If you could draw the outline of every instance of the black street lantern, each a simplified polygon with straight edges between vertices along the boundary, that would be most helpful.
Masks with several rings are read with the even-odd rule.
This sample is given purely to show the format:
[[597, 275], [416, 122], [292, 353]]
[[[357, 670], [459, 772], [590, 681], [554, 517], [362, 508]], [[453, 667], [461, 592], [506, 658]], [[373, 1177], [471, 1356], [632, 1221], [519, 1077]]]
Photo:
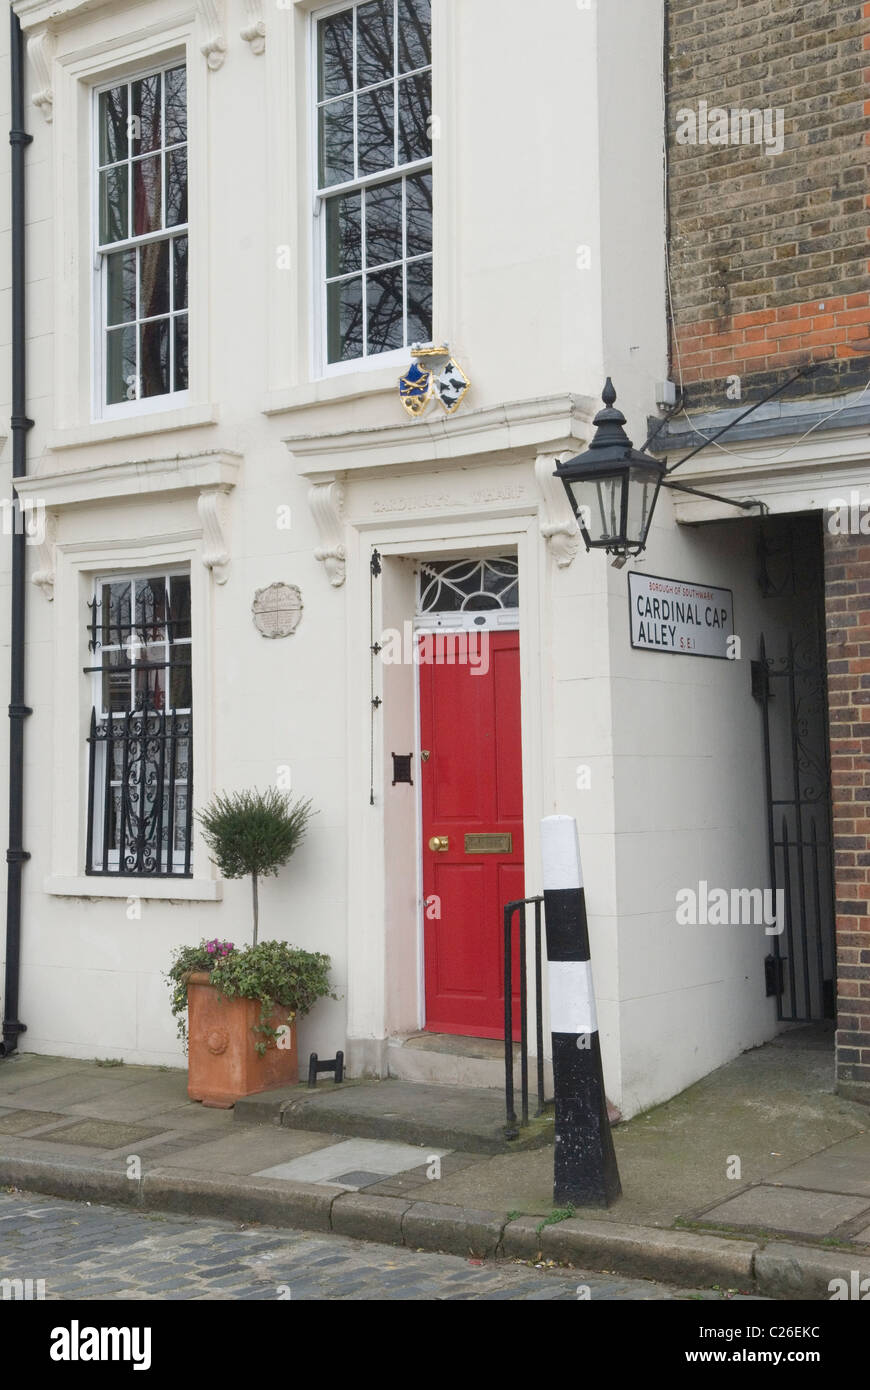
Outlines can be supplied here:
[[562, 480], [588, 550], [603, 549], [614, 558], [618, 568], [643, 551], [659, 491], [667, 470], [665, 463], [642, 451], [635, 450], [624, 429], [625, 417], [614, 405], [616, 393], [608, 376], [602, 395], [605, 408], [594, 417], [595, 433], [586, 451], [557, 465], [555, 475]]

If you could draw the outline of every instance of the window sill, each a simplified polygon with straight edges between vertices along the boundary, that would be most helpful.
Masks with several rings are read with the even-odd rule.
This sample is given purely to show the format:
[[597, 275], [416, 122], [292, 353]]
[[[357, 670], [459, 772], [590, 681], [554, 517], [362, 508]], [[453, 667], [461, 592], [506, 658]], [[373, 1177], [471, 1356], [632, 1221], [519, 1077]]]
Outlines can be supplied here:
[[321, 404], [350, 401], [382, 395], [394, 395], [398, 402], [398, 387], [403, 368], [392, 366], [325, 377], [287, 389], [269, 393], [263, 408], [263, 413], [269, 416], [281, 415]]
[[45, 879], [43, 885], [45, 893], [55, 896], [97, 898], [132, 898], [181, 901], [214, 902], [221, 901], [223, 896], [223, 881], [186, 878], [154, 880], [143, 877], [109, 877], [97, 876], [63, 877], [52, 876]]
[[97, 421], [82, 426], [49, 431], [47, 449], [56, 451], [172, 431], [217, 423], [219, 418], [218, 405], [209, 404], [188, 406], [184, 408]]

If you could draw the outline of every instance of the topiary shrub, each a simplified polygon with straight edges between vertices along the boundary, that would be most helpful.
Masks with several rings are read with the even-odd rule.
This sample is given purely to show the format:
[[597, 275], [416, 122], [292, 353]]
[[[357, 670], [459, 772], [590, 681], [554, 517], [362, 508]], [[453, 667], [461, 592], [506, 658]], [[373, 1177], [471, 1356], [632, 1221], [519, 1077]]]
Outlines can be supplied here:
[[293, 854], [304, 837], [313, 812], [311, 800], [291, 801], [286, 794], [271, 788], [264, 792], [253, 790], [217, 796], [197, 815], [211, 858], [226, 879], [233, 879], [251, 875], [253, 900], [253, 946], [258, 944], [258, 883], [261, 876], [274, 876]]

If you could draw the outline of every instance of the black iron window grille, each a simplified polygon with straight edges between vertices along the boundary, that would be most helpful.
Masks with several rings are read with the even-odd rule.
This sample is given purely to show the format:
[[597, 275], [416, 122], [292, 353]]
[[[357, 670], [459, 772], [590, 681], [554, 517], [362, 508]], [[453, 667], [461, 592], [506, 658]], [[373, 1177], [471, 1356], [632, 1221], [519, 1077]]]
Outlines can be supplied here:
[[89, 735], [86, 873], [188, 878], [191, 874], [191, 813], [193, 777], [190, 578], [186, 573], [98, 579], [90, 609], [88, 650], [98, 656], [98, 663], [84, 669], [95, 685]]

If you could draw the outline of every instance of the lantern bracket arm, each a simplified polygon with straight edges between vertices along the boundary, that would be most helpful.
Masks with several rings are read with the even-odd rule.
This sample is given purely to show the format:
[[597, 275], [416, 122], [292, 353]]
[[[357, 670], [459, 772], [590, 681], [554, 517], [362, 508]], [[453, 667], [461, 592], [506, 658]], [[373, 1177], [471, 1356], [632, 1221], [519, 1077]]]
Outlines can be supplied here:
[[798, 371], [713, 434], [703, 437], [702, 441], [674, 465], [666, 470], [666, 477], [670, 475], [709, 445], [720, 438], [759, 408], [782, 393], [798, 380], [816, 370], [820, 363], [811, 363]]
[[770, 510], [765, 503], [758, 499], [751, 499], [739, 500], [726, 497], [680, 483], [672, 481], [666, 476], [662, 481], [662, 486], [670, 489], [677, 490], [747, 511], [758, 507], [764, 515]]

